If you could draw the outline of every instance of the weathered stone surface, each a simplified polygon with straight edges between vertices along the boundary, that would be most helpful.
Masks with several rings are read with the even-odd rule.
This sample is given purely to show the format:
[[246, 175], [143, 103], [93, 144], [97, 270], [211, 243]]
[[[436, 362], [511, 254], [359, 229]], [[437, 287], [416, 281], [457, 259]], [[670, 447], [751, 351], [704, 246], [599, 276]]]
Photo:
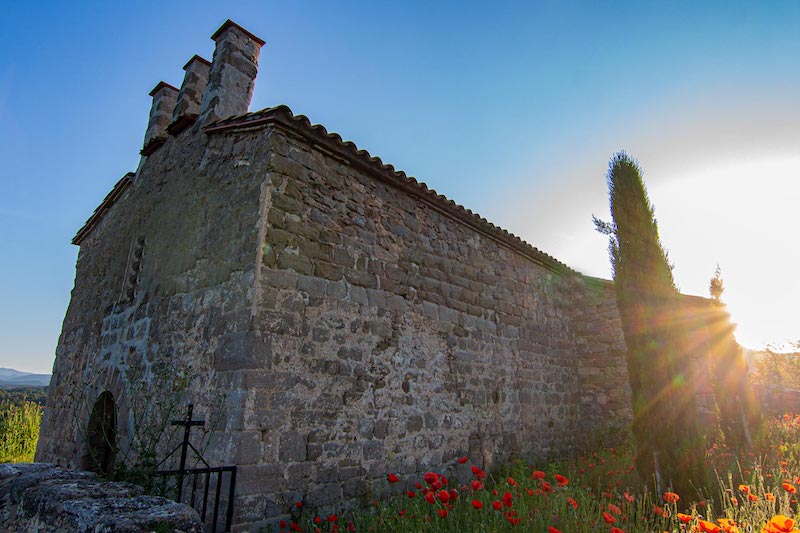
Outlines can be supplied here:
[[67, 531], [74, 532], [134, 532], [169, 529], [176, 531], [201, 533], [204, 529], [197, 513], [187, 505], [174, 502], [161, 497], [145, 496], [141, 488], [131, 484], [101, 481], [87, 472], [65, 470], [50, 464], [0, 464], [0, 525], [4, 531], [27, 532]]

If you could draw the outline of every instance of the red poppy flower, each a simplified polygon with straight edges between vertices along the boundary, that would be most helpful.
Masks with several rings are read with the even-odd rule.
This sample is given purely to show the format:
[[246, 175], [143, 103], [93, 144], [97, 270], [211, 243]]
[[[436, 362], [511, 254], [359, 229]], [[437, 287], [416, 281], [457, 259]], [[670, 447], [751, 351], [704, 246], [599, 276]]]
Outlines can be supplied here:
[[546, 481], [542, 481], [542, 490], [545, 492], [552, 492], [552, 486]]
[[472, 480], [471, 483], [472, 490], [476, 491], [484, 488], [484, 486], [482, 482], [478, 480]]
[[614, 504], [609, 502], [608, 507], [609, 511], [613, 512], [614, 514], [621, 515], [622, 512], [620, 508]]
[[430, 485], [434, 483], [439, 480], [439, 475], [433, 472], [428, 472], [423, 475], [423, 480]]
[[321, 524], [322, 522], [322, 518], [320, 516], [316, 516], [314, 519], [314, 523], [317, 524]]
[[616, 518], [612, 515], [604, 511], [602, 513], [603, 518], [608, 524], [612, 524], [616, 522]]
[[388, 482], [393, 483], [395, 483], [399, 481], [399, 477], [395, 474], [393, 473], [389, 473], [387, 476], [387, 478]]
[[450, 492], [449, 490], [451, 500], [456, 500], [458, 496], [458, 491], [455, 489], [450, 489]]
[[448, 516], [448, 512], [447, 509], [443, 509], [439, 508], [441, 509], [437, 509], [437, 511], [440, 517], [445, 518]]
[[577, 501], [572, 498], [568, 498], [567, 501], [567, 503], [575, 509], [579, 508], [578, 507], [578, 505]]
[[549, 526], [548, 529], [548, 533], [562, 533], [561, 530], [558, 529], [552, 526]]
[[512, 507], [513, 503], [513, 496], [510, 491], [506, 491], [502, 497], [503, 504], [507, 507]]
[[473, 475], [479, 480], [480, 480], [486, 477], [486, 473], [482, 470], [476, 466], [473, 465], [471, 468]]
[[444, 504], [448, 503], [450, 499], [450, 493], [445, 490], [441, 490], [437, 495], [438, 499]]
[[416, 492], [409, 490], [407, 492], [407, 496], [408, 498], [412, 498], [416, 497]]
[[664, 501], [668, 503], [675, 503], [680, 499], [679, 495], [673, 492], [664, 492], [663, 497]]
[[555, 474], [555, 478], [559, 486], [566, 486], [569, 482], [568, 478], [564, 476], [559, 474]]
[[521, 520], [520, 518], [511, 516], [507, 516], [506, 518], [511, 525], [515, 526], [519, 524]]
[[480, 509], [483, 507], [483, 503], [479, 500], [475, 499], [473, 499], [471, 503], [473, 508], [476, 509]]
[[436, 500], [436, 498], [433, 492], [429, 492], [425, 494], [425, 498], [426, 502], [430, 504], [434, 504]]
[[511, 477], [508, 477], [507, 480], [508, 484], [514, 486], [518, 485], [516, 481]]
[[623, 530], [617, 527], [612, 527], [610, 531], [610, 533], [625, 533]]
[[502, 510], [503, 506], [501, 502], [497, 500], [496, 500], [492, 502], [492, 504], [493, 508], [498, 511]]
[[463, 464], [467, 462], [468, 461], [468, 457], [467, 456], [463, 456], [463, 457], [457, 459], [457, 461], [459, 464]]
[[536, 470], [532, 473], [532, 477], [535, 479], [544, 479], [546, 475], [545, 472], [537, 470]]
[[635, 497], [631, 495], [627, 492], [626, 491], [623, 495], [623, 497], [627, 502], [632, 503], [635, 499]]

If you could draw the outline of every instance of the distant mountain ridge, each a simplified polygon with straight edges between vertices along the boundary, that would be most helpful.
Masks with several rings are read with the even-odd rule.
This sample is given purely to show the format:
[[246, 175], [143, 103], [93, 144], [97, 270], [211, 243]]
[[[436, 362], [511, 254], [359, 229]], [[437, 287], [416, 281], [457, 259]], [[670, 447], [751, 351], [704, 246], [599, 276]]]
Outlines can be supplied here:
[[51, 374], [38, 374], [18, 371], [13, 369], [5, 368], [0, 368], [0, 388], [5, 388], [31, 386], [48, 386], [51, 378]]

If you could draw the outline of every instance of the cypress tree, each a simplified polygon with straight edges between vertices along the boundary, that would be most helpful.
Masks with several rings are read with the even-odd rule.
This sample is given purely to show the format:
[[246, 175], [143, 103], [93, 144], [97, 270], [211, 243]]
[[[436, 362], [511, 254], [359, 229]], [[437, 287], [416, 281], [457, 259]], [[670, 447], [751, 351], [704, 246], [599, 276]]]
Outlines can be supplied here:
[[611, 160], [606, 178], [609, 189], [612, 222], [608, 223], [595, 219], [596, 229], [610, 236], [609, 249], [619, 310], [626, 342], [628, 371], [632, 395], [633, 422], [632, 430], [637, 446], [637, 470], [649, 479], [654, 476], [660, 490], [671, 488], [683, 498], [697, 498], [694, 487], [702, 486], [704, 479], [704, 443], [700, 428], [695, 395], [696, 375], [688, 361], [689, 342], [669, 262], [660, 242], [652, 204], [649, 200], [638, 164], [624, 152], [618, 152]]

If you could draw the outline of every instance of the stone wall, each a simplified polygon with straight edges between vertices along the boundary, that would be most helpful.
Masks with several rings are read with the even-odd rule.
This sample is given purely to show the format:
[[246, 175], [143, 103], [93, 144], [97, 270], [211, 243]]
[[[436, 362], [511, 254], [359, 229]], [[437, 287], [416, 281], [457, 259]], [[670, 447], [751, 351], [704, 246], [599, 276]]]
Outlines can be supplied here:
[[89, 533], [159, 531], [179, 531], [189, 533], [200, 533], [205, 530], [196, 512], [187, 505], [179, 504], [164, 498], [144, 495], [141, 487], [125, 483], [104, 482], [90, 473], [66, 470], [47, 464], [34, 463], [30, 464], [0, 464], [0, 531], [20, 533], [27, 532], [64, 532]]
[[[359, 166], [357, 157], [343, 161], [338, 141], [283, 117], [266, 130], [269, 141], [267, 180], [262, 188], [260, 259], [255, 282], [253, 336], [262, 351], [226, 377], [229, 399], [238, 398], [238, 420], [229, 424], [227, 438], [239, 443], [238, 521], [250, 522], [264, 519], [264, 489], [269, 488], [267, 515], [287, 510], [281, 502], [304, 501], [310, 506], [331, 505], [359, 497], [366, 491], [388, 491], [383, 481], [388, 471], [409, 475], [451, 464], [457, 456], [466, 455], [485, 468], [514, 457], [546, 459], [585, 445], [588, 436], [625, 426], [630, 417], [629, 392], [619, 320], [610, 284], [581, 277], [555, 261], [537, 258], [522, 242], [512, 247], [405, 192], [383, 176], [380, 165]], [[298, 137], [298, 126], [311, 138]]]

